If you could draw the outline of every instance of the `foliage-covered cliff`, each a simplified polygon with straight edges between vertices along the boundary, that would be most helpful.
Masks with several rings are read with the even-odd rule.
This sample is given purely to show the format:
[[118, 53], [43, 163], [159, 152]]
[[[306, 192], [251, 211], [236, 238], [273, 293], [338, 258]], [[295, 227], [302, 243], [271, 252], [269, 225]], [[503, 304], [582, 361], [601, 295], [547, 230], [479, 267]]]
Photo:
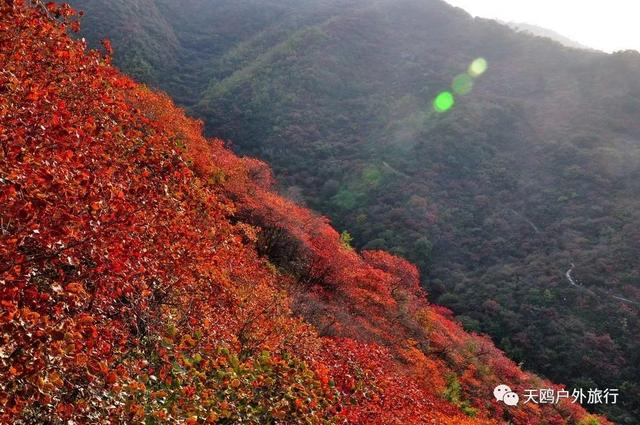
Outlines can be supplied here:
[[519, 390], [553, 385], [521, 370], [483, 337], [465, 333], [445, 309], [427, 304], [415, 266], [382, 251], [357, 252], [323, 218], [274, 194], [269, 167], [259, 161], [235, 156], [218, 140], [203, 139], [201, 123], [186, 117], [167, 97], [129, 80], [111, 66], [106, 42], [106, 54], [86, 50], [83, 42], [70, 39], [66, 31], [77, 30], [74, 11], [65, 6], [11, 0], [0, 3], [0, 423], [296, 423], [577, 424], [606, 423], [566, 400], [556, 406], [527, 404], [511, 408], [492, 399], [492, 388], [500, 382]]
[[[235, 151], [261, 158], [272, 164], [282, 192], [329, 216], [341, 231], [348, 230], [358, 248], [388, 250], [417, 264], [433, 299], [452, 309], [468, 329], [485, 332], [516, 361], [555, 380], [577, 386], [622, 388], [621, 404], [604, 408], [621, 423], [635, 424], [640, 416], [640, 298], [638, 258], [640, 251], [640, 194], [637, 183], [640, 173], [640, 55], [636, 52], [605, 53], [565, 48], [552, 41], [515, 32], [495, 22], [474, 18], [437, 0], [205, 0], [182, 2], [159, 0], [150, 2], [163, 19], [153, 26], [152, 18], [120, 3], [75, 1], [92, 20], [111, 22], [109, 32], [86, 31], [90, 39], [113, 36], [117, 61], [127, 72], [136, 71], [123, 60], [132, 50], [128, 28], [112, 16], [128, 12], [128, 20], [144, 20], [143, 28], [161, 28], [167, 22], [178, 41], [173, 62], [149, 65], [159, 86], [205, 121], [206, 133], [231, 140]], [[433, 99], [444, 90], [454, 91], [456, 104], [445, 113], [434, 113]], [[470, 81], [463, 74], [478, 56], [489, 62], [485, 74]], [[168, 50], [137, 50], [151, 61]], [[572, 275], [581, 287], [572, 286], [565, 275], [573, 263]], [[158, 37], [166, 31], [146, 31], [145, 37]]]

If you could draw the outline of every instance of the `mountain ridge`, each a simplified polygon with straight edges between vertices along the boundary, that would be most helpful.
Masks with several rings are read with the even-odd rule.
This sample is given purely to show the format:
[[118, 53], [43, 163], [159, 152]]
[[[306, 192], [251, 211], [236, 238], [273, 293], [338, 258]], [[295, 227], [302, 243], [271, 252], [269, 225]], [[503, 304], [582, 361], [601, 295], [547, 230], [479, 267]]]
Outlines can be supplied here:
[[514, 22], [498, 21], [516, 30], [520, 31], [527, 32], [533, 35], [553, 39], [564, 46], [574, 48], [585, 50], [597, 50], [575, 41], [567, 37], [556, 31], [537, 25], [520, 22]]

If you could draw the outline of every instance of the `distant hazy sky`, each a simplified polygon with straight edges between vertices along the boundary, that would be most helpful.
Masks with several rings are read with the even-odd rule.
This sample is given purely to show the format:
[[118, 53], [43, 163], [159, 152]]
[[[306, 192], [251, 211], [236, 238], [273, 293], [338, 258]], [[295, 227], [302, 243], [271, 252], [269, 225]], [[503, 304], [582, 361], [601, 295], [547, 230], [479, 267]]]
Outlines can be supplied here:
[[609, 52], [618, 50], [631, 49], [640, 50], [640, 0], [445, 0], [451, 4], [463, 8], [472, 15], [506, 21], [532, 24], [553, 30], [586, 46]]

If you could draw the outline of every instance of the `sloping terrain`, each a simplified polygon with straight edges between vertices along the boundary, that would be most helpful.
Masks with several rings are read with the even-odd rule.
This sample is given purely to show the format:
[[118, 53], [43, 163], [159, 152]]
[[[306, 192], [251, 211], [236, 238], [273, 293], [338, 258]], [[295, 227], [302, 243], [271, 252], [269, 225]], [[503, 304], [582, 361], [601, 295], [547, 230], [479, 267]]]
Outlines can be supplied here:
[[[338, 229], [349, 231], [358, 248], [389, 250], [418, 264], [430, 296], [452, 309], [467, 329], [485, 332], [516, 361], [551, 378], [579, 387], [619, 388], [624, 392], [619, 406], [596, 406], [623, 423], [634, 424], [640, 415], [640, 307], [639, 268], [640, 194], [636, 183], [640, 174], [640, 55], [635, 52], [603, 53], [565, 48], [552, 41], [515, 32], [492, 21], [476, 19], [437, 0], [366, 1], [350, 0], [285, 1], [213, 0], [182, 2], [155, 0], [154, 5], [179, 41], [174, 65], [153, 66], [158, 85], [204, 120], [207, 133], [233, 141], [233, 150], [267, 160], [274, 168], [281, 192], [331, 217]], [[130, 52], [130, 35], [115, 16], [111, 2], [74, 1], [96, 20], [110, 23], [111, 30], [102, 33], [89, 26], [88, 37], [95, 42], [106, 35], [114, 39], [117, 64], [130, 71], [124, 59]], [[445, 89], [455, 93], [455, 105], [445, 113], [434, 112], [433, 99]], [[489, 66], [477, 79], [464, 76], [470, 64], [481, 56]], [[134, 18], [146, 20], [148, 15], [135, 13]], [[141, 52], [155, 58], [155, 49]], [[154, 29], [152, 21], [140, 26]]]
[[594, 50], [559, 33], [550, 29], [530, 24], [519, 22], [501, 22], [518, 31], [526, 32], [539, 37], [549, 38], [567, 47], [579, 49]]
[[507, 381], [514, 389], [557, 387], [519, 369], [485, 338], [465, 333], [445, 309], [427, 304], [415, 266], [382, 251], [355, 252], [325, 219], [272, 193], [270, 169], [258, 160], [237, 158], [218, 140], [204, 140], [200, 123], [188, 118], [165, 97], [127, 79], [109, 64], [110, 58], [69, 38], [66, 31], [76, 29], [75, 12], [66, 6], [15, 1], [0, 5], [0, 226], [0, 422], [9, 424], [58, 423], [270, 423], [607, 424], [565, 399], [558, 406], [526, 404], [511, 408], [491, 398], [493, 386]]

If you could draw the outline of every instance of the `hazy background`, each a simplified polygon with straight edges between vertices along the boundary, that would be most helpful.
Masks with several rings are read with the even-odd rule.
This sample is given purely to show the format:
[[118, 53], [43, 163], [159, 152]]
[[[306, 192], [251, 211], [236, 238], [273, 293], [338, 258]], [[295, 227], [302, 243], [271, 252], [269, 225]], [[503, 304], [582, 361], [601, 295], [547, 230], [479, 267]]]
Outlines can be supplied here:
[[590, 47], [608, 52], [631, 49], [640, 50], [640, 27], [637, 23], [637, 17], [640, 12], [640, 3], [632, 0], [589, 1], [577, 0], [445, 0], [450, 4], [463, 8], [472, 15], [512, 22], [533, 24], [553, 30], [580, 43]]

